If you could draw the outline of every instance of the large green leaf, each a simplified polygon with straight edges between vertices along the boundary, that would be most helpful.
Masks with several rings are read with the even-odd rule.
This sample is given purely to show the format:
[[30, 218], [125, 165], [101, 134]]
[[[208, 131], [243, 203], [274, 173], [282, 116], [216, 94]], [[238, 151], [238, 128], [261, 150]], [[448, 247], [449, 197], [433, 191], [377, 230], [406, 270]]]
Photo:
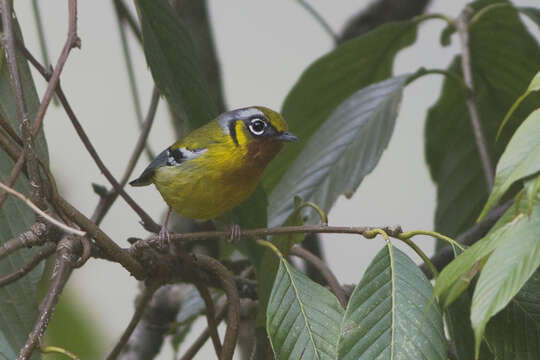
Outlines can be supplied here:
[[267, 328], [272, 348], [277, 359], [284, 360], [289, 359], [293, 360], [300, 359], [335, 359], [336, 349], [341, 321], [344, 311], [335, 296], [326, 289], [308, 278], [289, 264], [281, 255], [280, 264], [270, 298], [267, 310]]
[[[494, 353], [497, 360], [536, 360], [540, 351], [540, 271], [537, 271], [527, 282], [519, 292], [502, 311], [498, 314], [488, 323], [485, 335], [485, 339], [489, 346], [490, 350]], [[481, 359], [484, 358], [484, 349], [481, 350]]]
[[269, 197], [269, 226], [280, 226], [294, 208], [293, 197], [298, 195], [319, 205], [324, 211], [328, 211], [340, 195], [344, 193], [352, 195], [363, 179], [375, 167], [388, 143], [392, 134], [407, 75], [403, 75], [368, 86], [356, 92], [337, 107], [308, 140], [302, 151], [290, 166], [290, 168], [275, 187]]
[[176, 116], [180, 117], [188, 124], [188, 128], [194, 129], [202, 126], [217, 115], [216, 106], [210, 95], [204, 76], [199, 64], [193, 42], [188, 30], [175, 14], [167, 0], [136, 0], [137, 7], [141, 23], [144, 52], [155, 82], [159, 89], [161, 94], [165, 95]]
[[446, 359], [446, 344], [442, 324], [442, 317], [438, 306], [435, 302], [426, 310], [432, 295], [431, 284], [414, 263], [402, 252], [389, 244], [376, 255], [367, 269], [362, 280], [356, 287], [352, 294], [343, 320], [338, 348], [339, 354], [338, 359], [394, 359], [429, 360]]
[[[478, 271], [480, 267], [490, 254], [508, 238], [508, 234], [513, 231], [513, 224], [506, 222], [499, 221], [488, 233], [488, 234], [457, 257], [443, 269], [436, 281], [434, 289], [434, 296], [439, 298], [440, 303], [444, 307], [449, 306], [469, 285], [472, 278]], [[511, 208], [506, 212], [507, 216], [500, 219], [507, 220], [508, 214], [512, 214], [515, 209]]]
[[[476, 98], [481, 120], [481, 126], [484, 133], [492, 163], [496, 164], [516, 126], [515, 121], [510, 120], [496, 143], [495, 136], [498, 127], [514, 100], [522, 94], [537, 71], [540, 63], [540, 47], [521, 22], [515, 10], [508, 7], [501, 7], [488, 12], [470, 27], [470, 43], [471, 61]], [[435, 218], [435, 226], [436, 230], [450, 236], [454, 236], [465, 230], [473, 224], [487, 198], [488, 191], [479, 158], [465, 101], [465, 95], [459, 85], [453, 79], [445, 79], [441, 95], [437, 103], [429, 110], [425, 131], [426, 140], [425, 151], [432, 178], [437, 184], [437, 206]], [[530, 95], [514, 113], [512, 119], [522, 119], [529, 115], [540, 101], [538, 93]], [[476, 9], [497, 2], [506, 3], [506, 1], [477, 1], [471, 5]], [[459, 59], [455, 59], [449, 70], [460, 76]]]
[[477, 349], [483, 335], [485, 327], [490, 318], [506, 306], [538, 268], [540, 264], [540, 243], [539, 239], [540, 221], [540, 202], [537, 201], [530, 216], [521, 213], [513, 222], [509, 223], [499, 245], [488, 259], [478, 279], [473, 296], [471, 310], [471, 320], [475, 334]]
[[[26, 341], [28, 333], [32, 330], [38, 313], [37, 311], [36, 286], [42, 274], [44, 267], [42, 263], [26, 276], [6, 286], [0, 288], [0, 330], [11, 349], [1, 349], [5, 352], [13, 351], [17, 353]], [[35, 216], [32, 210], [21, 201], [9, 196], [0, 210], [0, 245], [11, 238], [27, 230], [35, 221]], [[4, 62], [0, 74], [0, 115], [20, 134], [20, 124], [17, 113], [15, 98], [11, 89], [8, 69]], [[39, 105], [39, 100], [30, 71], [26, 61], [18, 52], [17, 59], [24, 95], [24, 99], [27, 106], [29, 119], [34, 119]], [[12, 254], [6, 259], [0, 261], [0, 275], [5, 275], [14, 271], [33, 258], [38, 249], [23, 249]], [[14, 164], [3, 150], [0, 154], [0, 181], [6, 182]], [[46, 164], [48, 161], [47, 147], [42, 130], [35, 141], [35, 151]], [[24, 194], [29, 194], [30, 187], [24, 175], [20, 175], [14, 187], [18, 191]], [[15, 32], [20, 35], [18, 24], [14, 22]], [[39, 354], [35, 354], [32, 358], [39, 358]]]
[[497, 165], [495, 182], [493, 189], [481, 214], [480, 218], [486, 215], [515, 181], [536, 173], [540, 171], [540, 108], [531, 114], [519, 127], [511, 139], [500, 159]]
[[279, 181], [316, 131], [335, 109], [339, 105], [358, 90], [373, 83], [381, 81], [391, 76], [394, 58], [397, 52], [413, 43], [416, 38], [418, 21], [407, 21], [385, 24], [366, 34], [342, 44], [332, 51], [317, 60], [305, 70], [286, 98], [282, 108], [282, 113], [289, 125], [289, 129], [300, 138], [299, 144], [285, 147], [267, 169], [263, 181], [264, 187], [268, 194]]

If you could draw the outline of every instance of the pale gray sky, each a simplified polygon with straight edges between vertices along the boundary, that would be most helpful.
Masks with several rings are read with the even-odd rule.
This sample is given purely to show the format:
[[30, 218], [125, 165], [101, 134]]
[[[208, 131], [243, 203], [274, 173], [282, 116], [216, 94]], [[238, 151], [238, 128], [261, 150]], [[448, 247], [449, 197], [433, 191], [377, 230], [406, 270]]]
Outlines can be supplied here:
[[[294, 1], [212, 0], [209, 6], [222, 68], [228, 106], [232, 108], [254, 105], [265, 105], [279, 110], [284, 98], [305, 67], [332, 48], [332, 41], [308, 13]], [[79, 1], [79, 35], [82, 40], [82, 48], [71, 53], [62, 76], [62, 85], [74, 109], [103, 160], [116, 176], [121, 175], [138, 135], [135, 117], [111, 1]], [[429, 76], [415, 82], [406, 88], [399, 118], [390, 144], [373, 173], [368, 176], [352, 199], [340, 199], [329, 215], [331, 225], [379, 225], [400, 224], [406, 229], [432, 229], [436, 194], [424, 161], [423, 130], [425, 111], [439, 96], [440, 76]], [[136, 281], [117, 265], [102, 261], [91, 260], [85, 267], [76, 271], [68, 286], [76, 292], [92, 317], [101, 324], [109, 349], [125, 328], [133, 311], [133, 300], [138, 291]], [[91, 182], [107, 185], [106, 181], [82, 146], [67, 118], [61, 109], [51, 106], [44, 122], [53, 169], [62, 191], [72, 203], [89, 216], [98, 201], [90, 186]], [[367, 265], [382, 245], [381, 239], [366, 240], [344, 235], [327, 235], [322, 238], [331, 268], [343, 283], [357, 283]], [[445, 24], [439, 20], [430, 20], [421, 25], [416, 45], [400, 53], [396, 59], [395, 74], [414, 72], [418, 67], [445, 68], [457, 50], [457, 39], [447, 48], [439, 47], [439, 33]], [[50, 52], [54, 64], [64, 43], [67, 30], [67, 1], [40, 1]], [[126, 237], [146, 235], [133, 212], [119, 199], [101, 226], [122, 246], [127, 246]], [[330, 1], [318, 0], [309, 2], [323, 14], [334, 30], [339, 31], [350, 15], [369, 2], [354, 0]], [[166, 147], [175, 140], [164, 105], [160, 107], [149, 141], [156, 151]], [[30, 0], [18, 0], [15, 4], [28, 46], [35, 54], [39, 53]], [[150, 188], [127, 189], [155, 219], [160, 219], [165, 205], [157, 191]], [[152, 83], [144, 58], [136, 45], [131, 43], [144, 112], [149, 101]], [[466, 1], [434, 1], [430, 11], [456, 16]], [[514, 3], [523, 6], [538, 6], [538, 1], [522, 0]], [[417, 241], [425, 250], [432, 251], [431, 240]], [[134, 173], [141, 171], [148, 162], [143, 156]], [[198, 358], [213, 358], [211, 345], [207, 344], [206, 355]], [[44, 83], [36, 76], [39, 94], [43, 93]], [[171, 359], [169, 347], [159, 359]], [[190, 343], [199, 332], [195, 331], [186, 344]], [[205, 325], [204, 320], [198, 323], [199, 329]]]

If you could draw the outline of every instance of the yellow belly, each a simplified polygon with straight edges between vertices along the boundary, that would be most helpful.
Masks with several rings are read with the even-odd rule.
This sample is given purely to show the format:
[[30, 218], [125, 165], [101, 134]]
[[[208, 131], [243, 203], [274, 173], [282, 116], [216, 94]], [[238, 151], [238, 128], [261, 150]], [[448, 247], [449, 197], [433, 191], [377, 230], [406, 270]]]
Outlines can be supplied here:
[[176, 212], [186, 217], [201, 220], [208, 220], [219, 216], [232, 209], [248, 198], [255, 189], [260, 178], [262, 171], [251, 171], [248, 175], [244, 172], [240, 173], [224, 166], [218, 166], [214, 163], [210, 169], [205, 166], [209, 162], [200, 162], [196, 159], [174, 167], [166, 167], [157, 169], [154, 179], [154, 184], [168, 205]]

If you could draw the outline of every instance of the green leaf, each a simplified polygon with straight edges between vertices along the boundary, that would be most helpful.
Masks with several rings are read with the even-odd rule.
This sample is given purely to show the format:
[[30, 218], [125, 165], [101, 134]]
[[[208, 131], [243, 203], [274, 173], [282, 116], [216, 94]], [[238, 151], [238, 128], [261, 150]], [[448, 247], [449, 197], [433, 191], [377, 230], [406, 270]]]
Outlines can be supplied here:
[[343, 320], [338, 348], [339, 354], [338, 359], [377, 359], [446, 360], [446, 344], [442, 324], [442, 316], [436, 303], [432, 304], [425, 313], [432, 294], [431, 284], [414, 263], [402, 252], [389, 244], [376, 255], [367, 269], [362, 280], [356, 287], [352, 294]]
[[[529, 360], [536, 360], [540, 351], [540, 271], [536, 271], [519, 292], [502, 311], [498, 314], [488, 323], [485, 335], [485, 340], [490, 344], [490, 350], [494, 352], [496, 359]], [[484, 353], [484, 348], [480, 354], [482, 360]]]
[[534, 202], [537, 197], [537, 194], [539, 194], [540, 186], [540, 175], [537, 176], [524, 182], [524, 189], [526, 194], [527, 200], [527, 214], [529, 215], [531, 214]]
[[300, 359], [335, 359], [336, 349], [341, 321], [344, 311], [335, 296], [326, 289], [313, 281], [286, 262], [281, 255], [279, 268], [270, 298], [267, 310], [267, 328], [272, 348], [277, 359], [284, 360], [289, 359], [293, 360]]
[[[436, 104], [429, 110], [425, 130], [425, 152], [431, 175], [437, 186], [437, 207], [435, 217], [435, 230], [451, 237], [455, 236], [469, 228], [474, 222], [481, 210], [488, 196], [488, 191], [474, 138], [463, 91], [452, 79], [444, 79], [441, 96]], [[495, 143], [495, 135], [500, 122], [516, 98], [522, 94], [537, 71], [540, 63], [540, 47], [521, 22], [515, 10], [509, 7], [502, 7], [485, 13], [470, 29], [469, 44], [477, 106], [480, 114], [481, 124], [492, 163], [496, 164], [516, 126], [512, 121], [505, 128], [499, 140]], [[513, 118], [526, 118], [540, 103], [539, 93], [530, 95], [514, 113]], [[449, 70], [460, 76], [460, 60], [455, 58]], [[495, 1], [476, 1], [472, 5], [476, 10]]]
[[[271, 249], [265, 248], [258, 246], [264, 252], [260, 264], [256, 269], [257, 287], [259, 306], [256, 320], [257, 326], [263, 326], [266, 321], [266, 310], [267, 306], [279, 267], [279, 260]], [[285, 234], [272, 237], [272, 242], [284, 256], [288, 256], [290, 250], [294, 244], [299, 243], [305, 238], [305, 234]], [[302, 203], [296, 205], [296, 209], [287, 219], [283, 225], [286, 226], [300, 226], [304, 224], [301, 210], [302, 208]]]
[[[434, 297], [438, 297], [442, 307], [445, 308], [451, 304], [469, 285], [473, 276], [477, 273], [485, 260], [507, 237], [507, 234], [512, 227], [512, 223], [506, 223], [502, 226], [496, 226], [490, 230], [487, 235], [458, 256], [443, 269], [436, 281], [434, 289]], [[507, 214], [513, 214], [514, 209], [511, 208], [506, 211]]]
[[9, 345], [2, 333], [0, 333], [0, 360], [11, 360], [16, 358], [16, 355], [12, 349]]
[[403, 75], [374, 84], [357, 91], [335, 109], [328, 118], [311, 137], [285, 174], [274, 188], [269, 197], [269, 226], [280, 226], [294, 208], [294, 196], [298, 195], [317, 204], [327, 213], [339, 196], [344, 193], [351, 196], [364, 178], [375, 167], [388, 143], [392, 134], [407, 75]]
[[528, 91], [536, 91], [540, 90], [540, 71], [538, 72], [537, 72], [535, 76], [531, 81], [527, 90]]
[[[457, 359], [474, 359], [475, 353], [474, 335], [470, 321], [470, 309], [472, 297], [472, 293], [471, 288], [461, 294], [449, 307], [445, 309], [445, 322], [451, 339], [454, 343], [457, 355]], [[485, 340], [482, 344], [480, 360], [493, 360], [495, 359]]]
[[210, 95], [191, 37], [184, 24], [174, 15], [174, 11], [167, 0], [136, 0], [137, 7], [141, 23], [144, 52], [154, 80], [160, 91], [167, 99], [176, 116], [181, 118], [189, 124], [188, 128], [194, 129], [202, 126], [217, 115], [216, 106]]
[[[2, 349], [5, 353], [18, 352], [25, 343], [29, 332], [33, 329], [38, 313], [38, 306], [36, 298], [36, 286], [43, 272], [44, 264], [42, 263], [24, 277], [6, 286], [0, 287], [0, 330], [11, 349]], [[20, 200], [9, 195], [0, 211], [0, 245], [12, 238], [27, 230], [35, 221], [35, 216], [32, 210]], [[20, 123], [18, 118], [15, 99], [10, 86], [8, 67], [4, 64], [0, 71], [0, 114], [20, 136]], [[17, 52], [17, 59], [24, 95], [24, 99], [27, 106], [29, 119], [34, 119], [39, 105], [39, 100], [27, 62], [21, 54]], [[0, 275], [5, 275], [18, 269], [32, 259], [38, 248], [20, 250], [10, 255], [7, 259], [0, 261]], [[0, 181], [6, 182], [13, 167], [14, 163], [9, 157], [4, 154], [0, 157]], [[35, 150], [39, 157], [46, 163], [48, 162], [47, 146], [41, 130], [35, 141]], [[24, 194], [29, 194], [30, 188], [28, 181], [25, 176], [21, 174], [13, 188]], [[20, 38], [19, 25], [15, 21], [14, 30]], [[31, 359], [39, 359], [40, 355], [35, 353]]]
[[479, 220], [481, 220], [493, 207], [515, 181], [536, 173], [540, 171], [540, 108], [531, 114], [519, 127], [511, 139], [500, 159], [497, 165], [495, 181], [492, 192], [488, 199], [486, 204], [480, 215]]
[[477, 352], [486, 325], [490, 318], [504, 308], [537, 269], [540, 265], [540, 244], [538, 240], [540, 225], [540, 202], [534, 208], [530, 217], [520, 214], [513, 222], [509, 223], [499, 245], [488, 259], [478, 279], [473, 296], [471, 310], [471, 320], [475, 334]]
[[296, 145], [285, 147], [269, 165], [263, 179], [263, 186], [269, 194], [298, 156], [311, 137], [335, 109], [339, 105], [358, 90], [366, 86], [383, 80], [391, 76], [394, 58], [397, 52], [413, 43], [416, 39], [418, 20], [385, 24], [366, 34], [342, 44], [332, 51], [317, 60], [306, 69], [285, 99], [282, 109], [282, 114], [287, 121], [290, 130], [301, 139]]

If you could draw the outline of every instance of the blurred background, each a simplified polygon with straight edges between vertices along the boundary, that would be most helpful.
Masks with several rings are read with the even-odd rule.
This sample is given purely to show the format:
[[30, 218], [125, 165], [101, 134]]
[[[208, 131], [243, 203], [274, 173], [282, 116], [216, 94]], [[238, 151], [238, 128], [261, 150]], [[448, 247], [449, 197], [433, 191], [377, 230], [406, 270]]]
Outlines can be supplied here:
[[[296, 1], [210, 0], [209, 12], [222, 73], [226, 103], [229, 109], [254, 105], [263, 105], [279, 110], [285, 97], [304, 69], [316, 59], [334, 48], [333, 41], [314, 18]], [[121, 176], [139, 134], [112, 1], [78, 1], [78, 33], [82, 41], [82, 48], [72, 51], [61, 77], [63, 88], [73, 108], [103, 160], [116, 177]], [[406, 88], [402, 106], [390, 144], [377, 167], [364, 181], [351, 199], [340, 198], [329, 215], [330, 225], [385, 225], [400, 224], [405, 230], [432, 229], [436, 194], [424, 161], [423, 127], [426, 109], [438, 99], [442, 78], [436, 75], [422, 78]], [[137, 282], [118, 265], [91, 259], [88, 264], [75, 272], [68, 286], [68, 292], [79, 304], [81, 315], [101, 334], [97, 346], [107, 353], [124, 330], [133, 312], [133, 301], [138, 291]], [[92, 190], [91, 183], [108, 184], [80, 142], [62, 109], [52, 105], [46, 116], [45, 127], [53, 172], [65, 197], [89, 217], [99, 198]], [[367, 240], [349, 235], [324, 235], [322, 242], [326, 259], [340, 281], [345, 284], [358, 283], [369, 262], [382, 246], [382, 239]], [[453, 55], [459, 51], [455, 36], [450, 46], [442, 48], [438, 37], [445, 23], [436, 19], [421, 24], [416, 44], [398, 54], [394, 67], [394, 74], [414, 72], [421, 66], [428, 68], [446, 68]], [[64, 43], [67, 32], [67, 2], [58, 1], [40, 1], [41, 13], [51, 60], [55, 63]], [[120, 246], [127, 247], [127, 237], [143, 237], [147, 234], [132, 211], [119, 198], [101, 226]], [[335, 32], [340, 32], [348, 20], [371, 2], [358, 0], [327, 1], [311, 0], [310, 4], [325, 18]], [[161, 101], [149, 140], [152, 149], [159, 152], [176, 140], [166, 106]], [[150, 100], [153, 83], [142, 52], [134, 39], [129, 39], [144, 114]], [[34, 54], [41, 54], [30, 0], [15, 1], [15, 7], [27, 45]], [[161, 221], [166, 205], [153, 187], [126, 189], [157, 221]], [[427, 12], [439, 12], [453, 17], [458, 15], [467, 1], [433, 1]], [[184, 350], [207, 324], [201, 319], [184, 344]], [[433, 241], [428, 238], [418, 239], [418, 244], [430, 255], [433, 250]], [[199, 358], [213, 358], [213, 350], [209, 341]], [[138, 174], [149, 162], [143, 154], [133, 174]], [[39, 94], [43, 94], [46, 85], [39, 76], [34, 76]], [[166, 344], [159, 359], [170, 359], [173, 353]], [[539, 36], [538, 28], [527, 19], [523, 20], [535, 36]], [[533, 0], [521, 0], [513, 2], [520, 6], [539, 5]]]

